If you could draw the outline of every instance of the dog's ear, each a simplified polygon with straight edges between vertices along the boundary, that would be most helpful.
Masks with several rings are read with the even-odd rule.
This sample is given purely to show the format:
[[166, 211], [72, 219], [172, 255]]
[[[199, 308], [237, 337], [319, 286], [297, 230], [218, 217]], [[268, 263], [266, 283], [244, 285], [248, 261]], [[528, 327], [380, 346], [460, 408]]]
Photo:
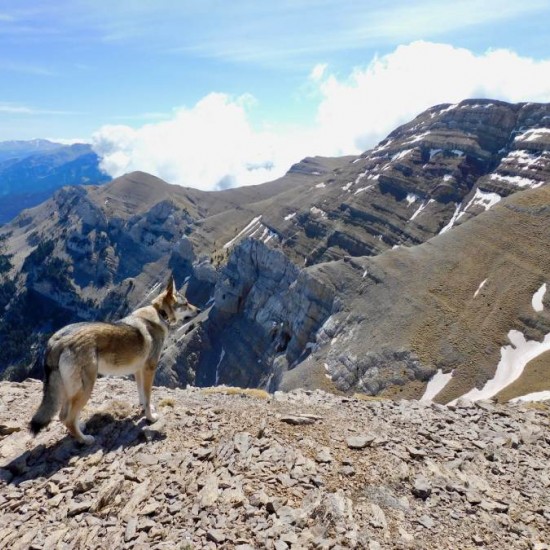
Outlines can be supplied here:
[[171, 274], [168, 281], [166, 289], [166, 292], [168, 296], [174, 296], [177, 292], [174, 279], [173, 274]]

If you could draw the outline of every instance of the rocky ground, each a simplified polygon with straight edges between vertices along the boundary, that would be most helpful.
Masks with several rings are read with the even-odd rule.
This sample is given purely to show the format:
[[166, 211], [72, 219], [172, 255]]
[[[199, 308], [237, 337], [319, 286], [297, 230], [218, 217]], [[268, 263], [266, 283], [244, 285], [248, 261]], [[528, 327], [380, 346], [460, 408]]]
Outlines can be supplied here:
[[372, 550], [390, 548], [483, 548], [546, 549], [550, 540], [550, 455], [549, 406], [459, 402], [456, 407], [412, 401], [368, 400], [300, 390], [270, 396], [258, 390], [178, 389], [155, 388], [154, 397], [162, 419], [148, 427], [137, 413], [135, 384], [122, 380], [100, 379], [86, 410], [87, 430], [97, 438], [92, 447], [81, 447], [68, 438], [58, 420], [34, 440], [26, 431], [26, 423], [40, 399], [40, 382], [0, 383], [0, 548], [18, 549], [125, 548], [147, 549], [252, 548], [366, 548]]

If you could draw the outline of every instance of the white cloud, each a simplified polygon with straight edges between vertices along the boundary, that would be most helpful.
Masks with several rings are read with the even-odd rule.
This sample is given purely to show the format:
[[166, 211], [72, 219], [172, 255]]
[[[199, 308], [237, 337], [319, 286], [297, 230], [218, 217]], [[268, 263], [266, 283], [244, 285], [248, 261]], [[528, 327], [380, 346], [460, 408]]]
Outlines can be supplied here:
[[466, 98], [481, 97], [511, 101], [550, 101], [550, 60], [538, 61], [521, 57], [509, 50], [494, 50], [478, 56], [468, 50], [447, 45], [424, 42], [415, 42], [409, 45], [398, 47], [394, 52], [372, 61], [366, 68], [354, 70], [351, 76], [343, 80], [328, 74], [319, 84], [323, 97], [318, 112], [319, 129], [323, 133], [332, 132], [341, 146], [350, 152], [358, 152], [370, 147], [397, 126], [409, 120], [430, 106], [441, 103], [454, 103]]
[[170, 120], [145, 125], [137, 129], [122, 125], [102, 127], [93, 137], [94, 150], [102, 157], [102, 168], [114, 177], [133, 170], [142, 170], [158, 176], [172, 183], [208, 190], [264, 182], [282, 175], [303, 150], [296, 134], [286, 135], [272, 131], [256, 131], [249, 122], [249, 111], [255, 102], [249, 93], [234, 100], [225, 94], [213, 93], [200, 100], [192, 109], [183, 108], [176, 110]]
[[398, 48], [390, 54], [375, 58], [365, 68], [356, 68], [346, 79], [330, 74], [325, 64], [317, 64], [310, 73], [308, 86], [314, 86], [319, 103], [316, 118], [309, 127], [272, 127], [268, 130], [256, 130], [250, 122], [250, 112], [256, 101], [248, 94], [235, 99], [220, 93], [209, 94], [191, 108], [176, 109], [169, 120], [148, 124], [136, 129], [124, 125], [102, 127], [93, 137], [94, 148], [103, 158], [103, 168], [114, 177], [133, 170], [144, 170], [173, 183], [205, 189], [261, 183], [280, 176], [295, 162], [306, 156], [315, 154], [330, 156], [359, 153], [373, 146], [397, 126], [409, 120], [430, 106], [441, 103], [454, 103], [469, 97], [483, 97], [513, 101], [550, 101], [550, 60], [534, 61], [507, 50], [490, 51], [482, 55], [448, 45], [425, 42], [415, 42]]

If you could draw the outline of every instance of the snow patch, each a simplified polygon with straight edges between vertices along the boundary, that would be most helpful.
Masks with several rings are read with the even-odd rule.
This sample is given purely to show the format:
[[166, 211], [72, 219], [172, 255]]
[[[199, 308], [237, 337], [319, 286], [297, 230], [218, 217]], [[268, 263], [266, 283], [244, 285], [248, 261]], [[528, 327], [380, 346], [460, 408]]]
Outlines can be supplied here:
[[223, 248], [226, 249], [230, 247], [240, 238], [244, 236], [254, 228], [260, 221], [262, 216], [254, 217], [251, 222], [235, 237], [227, 243], [223, 245]]
[[534, 392], [526, 395], [511, 399], [510, 401], [515, 403], [520, 402], [524, 402], [543, 401], [550, 400], [550, 391], [547, 390], [545, 391]]
[[443, 149], [430, 149], [430, 162], [434, 156], [443, 151], [441, 150]]
[[534, 129], [530, 129], [515, 137], [515, 140], [527, 141], [528, 142], [534, 141], [540, 138], [550, 137], [550, 128], [538, 128]]
[[447, 225], [441, 229], [440, 233], [438, 234], [442, 234], [444, 233], [453, 227], [459, 216], [461, 206], [460, 203], [456, 203], [456, 206], [455, 211], [451, 219]]
[[327, 185], [323, 182], [321, 182], [317, 184], [316, 183], [315, 188], [325, 188], [326, 186]]
[[430, 200], [426, 202], [422, 202], [418, 209], [414, 212], [409, 221], [413, 221], [430, 203], [435, 202], [432, 198]]
[[522, 166], [528, 167], [535, 163], [540, 157], [540, 155], [525, 150], [517, 149], [509, 152], [507, 156], [502, 159], [502, 162], [514, 162]]
[[408, 193], [405, 200], [407, 201], [408, 205], [409, 206], [415, 202], [418, 198], [418, 196], [412, 193]]
[[319, 214], [322, 218], [326, 218], [328, 216], [326, 212], [325, 211], [314, 206], [313, 205], [310, 209], [310, 212], [314, 215], [318, 216]]
[[360, 193], [373, 187], [373, 185], [371, 185], [364, 187], [360, 188], [354, 192], [354, 195], [358, 195]]
[[543, 185], [544, 181], [537, 181], [532, 179], [519, 176], [514, 176], [502, 175], [497, 173], [493, 173], [490, 177], [491, 180], [495, 180], [504, 181], [513, 185], [520, 187], [527, 187], [535, 189]]
[[533, 309], [537, 312], [542, 312], [544, 308], [543, 299], [547, 289], [546, 283], [544, 283], [534, 294], [532, 298], [532, 305]]
[[284, 220], [287, 221], [295, 217], [297, 213], [295, 212], [293, 213], [292, 213], [284, 217]]
[[225, 351], [223, 347], [222, 349], [219, 360], [216, 366], [215, 375], [215, 384], [213, 385], [217, 386], [219, 383], [219, 368], [223, 360], [225, 355]]
[[347, 191], [349, 191], [350, 188], [353, 184], [353, 182], [348, 182], [346, 185], [342, 186], [342, 190]]
[[488, 279], [486, 279], [482, 281], [475, 292], [473, 297], [476, 298], [481, 290], [482, 290], [483, 286], [484, 286]]
[[420, 401], [432, 401], [437, 394], [440, 393], [447, 384], [452, 379], [453, 373], [452, 371], [448, 373], [444, 374], [441, 369], [439, 369], [430, 380], [427, 385], [424, 393]]
[[407, 140], [407, 141], [409, 144], [418, 142], [422, 140], [432, 132], [428, 131], [423, 133], [412, 137]]
[[[463, 398], [475, 401], [476, 400], [489, 399], [519, 378], [522, 374], [526, 365], [531, 361], [543, 353], [550, 350], [550, 332], [546, 335], [542, 342], [531, 340], [526, 340], [524, 335], [520, 332], [516, 330], [510, 330], [507, 337], [512, 344], [501, 347], [501, 358], [497, 367], [494, 377], [486, 383], [481, 390], [474, 388], [462, 396]], [[456, 403], [456, 399], [449, 404]]]
[[413, 149], [406, 149], [404, 150], [399, 152], [395, 154], [391, 157], [391, 161], [396, 161], [401, 159], [407, 156], [412, 150]]
[[490, 192], [484, 192], [478, 189], [476, 189], [475, 195], [470, 201], [464, 209], [458, 216], [457, 220], [461, 218], [471, 206], [479, 206], [483, 207], [486, 211], [499, 202], [503, 198], [496, 193]]

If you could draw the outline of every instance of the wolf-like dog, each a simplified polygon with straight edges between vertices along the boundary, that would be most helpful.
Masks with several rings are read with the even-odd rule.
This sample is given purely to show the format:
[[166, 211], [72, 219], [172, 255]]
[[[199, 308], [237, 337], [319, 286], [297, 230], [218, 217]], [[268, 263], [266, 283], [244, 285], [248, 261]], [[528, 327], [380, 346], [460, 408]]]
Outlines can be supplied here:
[[148, 306], [140, 308], [116, 323], [87, 322], [68, 325], [57, 332], [49, 339], [46, 350], [44, 365], [45, 372], [42, 401], [30, 423], [30, 429], [35, 435], [48, 424], [60, 409], [59, 418], [78, 441], [87, 444], [93, 444], [93, 436], [85, 435], [79, 422], [79, 416], [90, 396], [98, 373], [117, 376], [133, 374], [137, 383], [140, 404], [148, 421], [153, 422], [158, 418], [151, 404], [151, 391], [155, 372], [169, 327], [179, 321], [195, 317], [201, 310], [188, 302], [186, 298], [177, 292], [173, 277], [170, 276], [167, 286]]

